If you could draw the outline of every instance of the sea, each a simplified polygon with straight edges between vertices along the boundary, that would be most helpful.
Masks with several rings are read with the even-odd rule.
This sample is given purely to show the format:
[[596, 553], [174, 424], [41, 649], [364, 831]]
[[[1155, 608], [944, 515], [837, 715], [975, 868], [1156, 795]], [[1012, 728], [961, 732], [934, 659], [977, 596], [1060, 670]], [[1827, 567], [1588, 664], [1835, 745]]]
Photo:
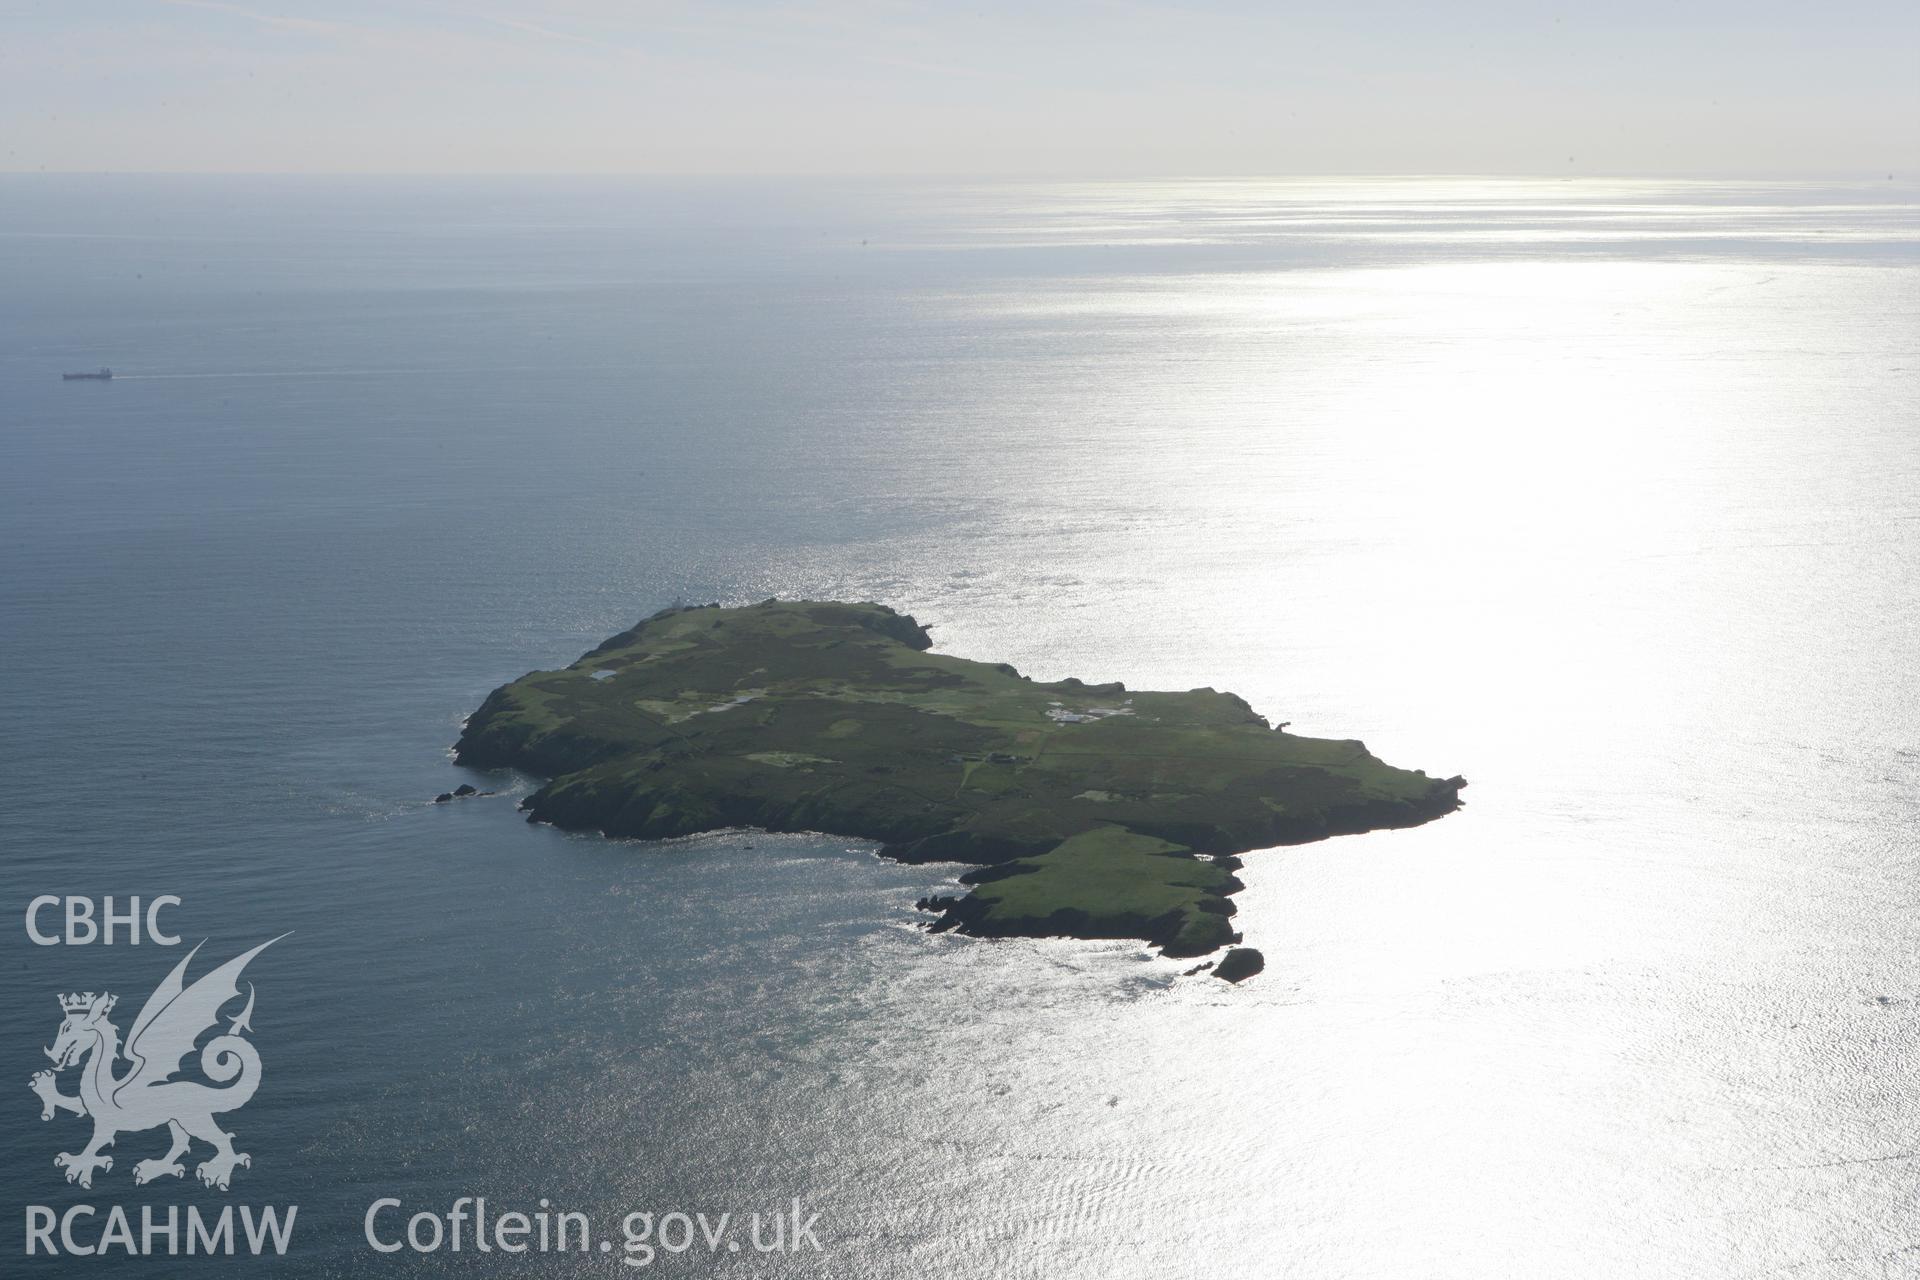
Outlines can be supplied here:
[[[1877, 173], [1854, 181], [1410, 177], [989, 183], [968, 181], [6, 175], [0, 178], [0, 1271], [7, 1275], [1714, 1278], [1920, 1276], [1920, 186]], [[1237, 923], [1267, 969], [1239, 987], [1126, 943], [930, 935], [913, 905], [962, 869], [900, 866], [845, 838], [729, 831], [661, 844], [530, 826], [514, 809], [535, 780], [457, 768], [455, 736], [486, 692], [676, 603], [874, 599], [916, 615], [946, 651], [1043, 677], [1233, 690], [1298, 734], [1362, 739], [1377, 756], [1471, 782], [1461, 811], [1420, 826], [1248, 855]], [[74, 991], [117, 995], [123, 1031], [196, 943], [188, 980], [259, 944], [238, 988], [263, 1065], [257, 1097], [221, 1120], [250, 1159], [229, 1191], [183, 1176], [134, 1185], [164, 1130], [120, 1133], [111, 1170], [72, 1186], [53, 1162], [90, 1132], [79, 1117], [41, 1119], [30, 1082]], [[112, 1210], [298, 1207], [285, 1253], [89, 1255]], [[590, 1248], [425, 1248], [466, 1196], [485, 1214], [587, 1214]], [[179, 946], [65, 928], [68, 898], [124, 915], [134, 896]]]

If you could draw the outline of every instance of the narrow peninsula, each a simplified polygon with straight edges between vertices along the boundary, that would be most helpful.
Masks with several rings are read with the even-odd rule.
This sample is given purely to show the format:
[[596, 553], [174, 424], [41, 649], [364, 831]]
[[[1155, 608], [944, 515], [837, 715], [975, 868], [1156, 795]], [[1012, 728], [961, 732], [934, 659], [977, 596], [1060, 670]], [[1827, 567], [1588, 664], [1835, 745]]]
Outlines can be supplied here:
[[1464, 778], [1437, 779], [1384, 764], [1357, 741], [1307, 738], [1273, 728], [1240, 697], [1206, 688], [1180, 692], [1128, 691], [1121, 683], [1035, 682], [1010, 666], [935, 654], [925, 627], [881, 604], [769, 601], [746, 607], [699, 606], [658, 612], [559, 670], [533, 672], [495, 690], [469, 719], [455, 749], [459, 763], [478, 768], [510, 767], [550, 779], [522, 803], [532, 820], [619, 837], [664, 838], [738, 826], [879, 840], [892, 859], [980, 864], [961, 879], [971, 892], [919, 904], [940, 916], [934, 927], [978, 935], [1145, 939], [1171, 956], [1199, 956], [1239, 940], [1230, 923], [1240, 852], [1428, 821], [1459, 807]]

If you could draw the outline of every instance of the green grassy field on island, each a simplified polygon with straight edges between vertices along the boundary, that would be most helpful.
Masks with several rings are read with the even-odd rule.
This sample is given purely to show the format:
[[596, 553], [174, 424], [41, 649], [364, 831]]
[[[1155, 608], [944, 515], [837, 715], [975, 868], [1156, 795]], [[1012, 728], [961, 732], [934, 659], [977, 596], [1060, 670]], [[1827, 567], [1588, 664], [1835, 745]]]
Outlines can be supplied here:
[[953, 922], [997, 935], [1070, 936], [1089, 938], [1143, 938], [1160, 942], [1170, 955], [1200, 955], [1237, 940], [1228, 920], [1235, 910], [1226, 897], [1242, 887], [1223, 861], [1196, 858], [1183, 846], [1108, 825], [1074, 835], [1045, 853], [992, 867], [962, 878], [973, 887], [967, 898], [948, 906]]

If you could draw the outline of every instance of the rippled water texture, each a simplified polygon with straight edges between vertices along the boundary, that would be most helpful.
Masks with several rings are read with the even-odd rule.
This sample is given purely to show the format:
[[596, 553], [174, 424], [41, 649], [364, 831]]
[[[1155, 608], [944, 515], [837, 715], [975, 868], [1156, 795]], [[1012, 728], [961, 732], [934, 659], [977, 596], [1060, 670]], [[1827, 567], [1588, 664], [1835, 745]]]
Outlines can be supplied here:
[[[1920, 538], [1920, 220], [1912, 187], [1423, 180], [977, 187], [0, 177], [0, 704], [6, 711], [5, 895], [179, 893], [178, 927], [218, 957], [295, 928], [254, 966], [265, 1087], [231, 1122], [254, 1157], [229, 1199], [302, 1206], [289, 1275], [392, 1273], [359, 1241], [359, 1214], [379, 1194], [439, 1208], [461, 1193], [590, 1209], [766, 1209], [805, 1196], [828, 1250], [782, 1270], [722, 1257], [719, 1274], [1006, 1276], [1848, 1277], [1910, 1274], [1920, 1239], [1915, 876]], [[505, 797], [434, 807], [459, 719], [495, 684], [576, 653], [671, 601], [772, 595], [877, 598], [918, 614], [946, 649], [1054, 677], [1232, 689], [1303, 733], [1359, 737], [1390, 762], [1471, 778], [1468, 809], [1434, 825], [1249, 856], [1239, 919], [1268, 970], [1235, 990], [1125, 944], [970, 941], [918, 932], [910, 905], [950, 870], [891, 866], [840, 840], [734, 835], [623, 846], [524, 826]], [[130, 1011], [176, 953], [36, 948], [5, 937], [1, 1076], [25, 1082], [57, 1024], [56, 990], [116, 988]], [[0, 1130], [1, 1252], [20, 1259], [20, 1205], [76, 1203], [49, 1159], [81, 1136], [18, 1088]], [[128, 1135], [90, 1202], [213, 1203], [199, 1187], [130, 1188], [154, 1135]], [[433, 1259], [457, 1274], [623, 1274], [613, 1259]], [[114, 382], [62, 384], [57, 373], [106, 363]]]

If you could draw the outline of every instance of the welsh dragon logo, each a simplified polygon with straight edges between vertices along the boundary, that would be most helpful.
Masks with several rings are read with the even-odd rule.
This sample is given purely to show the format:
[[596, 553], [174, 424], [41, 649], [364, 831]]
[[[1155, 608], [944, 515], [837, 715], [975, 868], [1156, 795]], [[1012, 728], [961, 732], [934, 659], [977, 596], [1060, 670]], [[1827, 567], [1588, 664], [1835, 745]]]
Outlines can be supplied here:
[[[43, 1122], [62, 1110], [93, 1119], [93, 1136], [82, 1152], [56, 1154], [54, 1165], [65, 1170], [66, 1180], [90, 1189], [95, 1171], [112, 1171], [112, 1157], [101, 1154], [120, 1134], [167, 1126], [172, 1144], [162, 1157], [137, 1161], [133, 1171], [136, 1185], [186, 1172], [181, 1161], [195, 1138], [214, 1147], [214, 1154], [195, 1169], [201, 1183], [226, 1191], [236, 1166], [251, 1166], [250, 1155], [234, 1150], [232, 1133], [224, 1131], [214, 1117], [240, 1109], [254, 1096], [261, 1079], [260, 1055], [246, 1038], [255, 1002], [250, 982], [245, 1006], [224, 1032], [211, 1038], [200, 1050], [200, 1071], [223, 1088], [174, 1078], [202, 1034], [220, 1023], [220, 1008], [239, 996], [238, 979], [245, 966], [279, 937], [251, 949], [186, 986], [185, 973], [199, 946], [188, 953], [143, 1004], [122, 1049], [118, 1028], [108, 1019], [118, 997], [90, 992], [59, 997], [64, 1016], [53, 1046], [45, 1050], [55, 1069], [36, 1072], [29, 1085], [42, 1101]], [[81, 1069], [78, 1095], [60, 1094], [56, 1073], [76, 1065]], [[119, 1075], [114, 1068], [122, 1056], [131, 1065]]]

